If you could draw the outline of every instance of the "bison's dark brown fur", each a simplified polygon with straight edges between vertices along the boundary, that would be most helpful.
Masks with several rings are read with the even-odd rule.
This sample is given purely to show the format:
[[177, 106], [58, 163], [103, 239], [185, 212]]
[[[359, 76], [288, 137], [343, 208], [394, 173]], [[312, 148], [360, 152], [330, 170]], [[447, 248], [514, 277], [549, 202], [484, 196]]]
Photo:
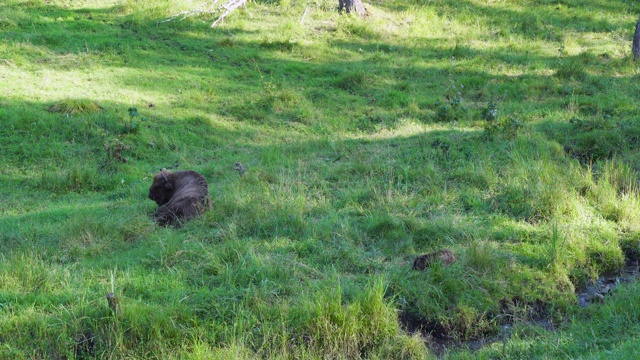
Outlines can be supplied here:
[[448, 249], [444, 249], [431, 253], [422, 255], [417, 257], [414, 261], [412, 269], [415, 270], [424, 270], [432, 265], [436, 261], [440, 261], [443, 265], [448, 266], [456, 260], [452, 252]]
[[157, 223], [164, 226], [169, 225], [179, 226], [184, 221], [197, 216], [212, 208], [212, 204], [208, 192], [208, 185], [206, 179], [201, 175], [193, 171], [182, 171], [172, 172], [165, 170], [155, 175], [153, 182], [149, 190], [149, 198], [157, 203], [160, 207], [155, 211], [154, 216]]

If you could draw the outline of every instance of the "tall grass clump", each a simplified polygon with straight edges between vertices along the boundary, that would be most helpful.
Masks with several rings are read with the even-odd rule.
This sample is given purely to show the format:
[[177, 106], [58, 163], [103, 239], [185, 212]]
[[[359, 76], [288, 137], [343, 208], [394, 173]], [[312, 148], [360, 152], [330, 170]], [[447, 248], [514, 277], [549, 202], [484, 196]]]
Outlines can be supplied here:
[[568, 253], [566, 249], [566, 238], [561, 234], [557, 223], [553, 223], [551, 237], [548, 246], [547, 251], [547, 255], [550, 269], [555, 272], [565, 268], [566, 257]]
[[560, 79], [565, 80], [584, 81], [587, 77], [584, 66], [579, 59], [567, 59], [559, 62], [555, 75]]
[[92, 191], [99, 191], [109, 189], [113, 189], [117, 182], [111, 177], [92, 165], [77, 165], [64, 170], [55, 169], [42, 173], [37, 185], [43, 189], [57, 193], [65, 193], [71, 191], [77, 192]]
[[[328, 283], [308, 294], [303, 301], [304, 307], [302, 331], [301, 338], [306, 349], [316, 356], [342, 357], [353, 358], [365, 357], [377, 358], [384, 355], [390, 358], [399, 359], [408, 357], [415, 358], [426, 358], [426, 348], [414, 339], [409, 338], [401, 332], [397, 317], [397, 311], [385, 296], [386, 292], [386, 283], [380, 278], [375, 278], [368, 284], [363, 292], [350, 301], [343, 298], [341, 285]], [[340, 281], [334, 278], [331, 282]]]
[[615, 222], [619, 224], [624, 228], [633, 229], [637, 229], [636, 225], [640, 219], [637, 214], [640, 207], [640, 203], [638, 190], [638, 175], [626, 164], [615, 160], [602, 163], [595, 172], [595, 184], [591, 189], [589, 198], [594, 204], [604, 218]]
[[88, 99], [67, 99], [51, 105], [47, 109], [49, 112], [60, 113], [68, 115], [85, 114], [93, 113], [98, 112], [102, 110], [101, 106], [95, 102]]
[[177, 9], [177, 6], [167, 3], [154, 1], [144, 2], [133, 0], [126, 0], [120, 10], [128, 15], [125, 22], [126, 25], [131, 27], [146, 26], [153, 24], [161, 19], [164, 20], [172, 14], [171, 12], [174, 11], [178, 12], [183, 9]]

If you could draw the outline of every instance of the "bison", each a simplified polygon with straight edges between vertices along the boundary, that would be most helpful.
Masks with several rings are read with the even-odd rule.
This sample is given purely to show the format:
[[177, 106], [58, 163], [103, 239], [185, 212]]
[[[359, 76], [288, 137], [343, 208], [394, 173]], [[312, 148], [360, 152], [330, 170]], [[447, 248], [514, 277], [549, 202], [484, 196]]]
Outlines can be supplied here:
[[444, 249], [435, 252], [419, 256], [415, 258], [412, 268], [414, 270], [424, 270], [432, 265], [434, 262], [439, 261], [444, 265], [447, 266], [451, 264], [456, 260], [452, 252], [448, 249]]
[[203, 213], [208, 209], [212, 209], [212, 203], [208, 193], [208, 185], [206, 179], [201, 175], [194, 171], [183, 171], [171, 172], [167, 170], [163, 170], [154, 176], [153, 182], [149, 190], [149, 198], [154, 201], [159, 205], [158, 209], [154, 212], [154, 217], [157, 223], [163, 226], [172, 225], [177, 227], [181, 225], [183, 221], [193, 218]]

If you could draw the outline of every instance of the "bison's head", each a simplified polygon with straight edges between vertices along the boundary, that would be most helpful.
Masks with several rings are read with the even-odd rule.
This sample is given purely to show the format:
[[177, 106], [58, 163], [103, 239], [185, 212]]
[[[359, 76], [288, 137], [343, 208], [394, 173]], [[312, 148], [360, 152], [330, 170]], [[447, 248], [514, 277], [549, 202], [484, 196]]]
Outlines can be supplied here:
[[169, 178], [170, 174], [168, 171], [162, 171], [154, 176], [154, 180], [149, 190], [149, 198], [154, 201], [160, 206], [166, 204], [170, 199], [174, 191], [174, 187]]

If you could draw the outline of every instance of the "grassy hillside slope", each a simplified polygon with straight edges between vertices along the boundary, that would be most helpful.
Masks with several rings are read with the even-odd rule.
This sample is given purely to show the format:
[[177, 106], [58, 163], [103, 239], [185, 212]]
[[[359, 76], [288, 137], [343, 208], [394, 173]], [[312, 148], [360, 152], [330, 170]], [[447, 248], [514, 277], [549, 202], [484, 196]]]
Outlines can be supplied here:
[[[451, 358], [636, 358], [639, 354], [640, 317], [637, 284], [618, 289], [602, 303], [579, 309], [575, 293], [603, 274], [616, 273], [640, 255], [640, 87], [638, 65], [631, 61], [631, 40], [640, 5], [633, 1], [578, 0], [454, 1], [387, 0], [367, 2], [368, 18], [360, 19], [336, 13], [337, 1], [259, 0], [235, 11], [218, 27], [209, 28], [220, 12], [162, 22], [203, 2], [191, 1], [6, 0], [0, 6], [0, 232], [0, 358], [146, 358], [179, 359], [323, 358], [418, 359], [440, 356]], [[178, 229], [157, 227], [150, 217], [156, 206], [146, 195], [155, 171], [175, 165], [202, 173], [209, 181], [214, 210]], [[415, 255], [450, 248], [458, 260], [449, 267], [437, 265], [423, 272], [410, 270]], [[502, 339], [474, 353], [456, 346], [441, 353], [435, 342], [484, 338]], [[113, 291], [119, 300], [119, 314], [113, 315], [104, 296]], [[238, 160], [249, 170], [242, 178], [233, 168]]]

